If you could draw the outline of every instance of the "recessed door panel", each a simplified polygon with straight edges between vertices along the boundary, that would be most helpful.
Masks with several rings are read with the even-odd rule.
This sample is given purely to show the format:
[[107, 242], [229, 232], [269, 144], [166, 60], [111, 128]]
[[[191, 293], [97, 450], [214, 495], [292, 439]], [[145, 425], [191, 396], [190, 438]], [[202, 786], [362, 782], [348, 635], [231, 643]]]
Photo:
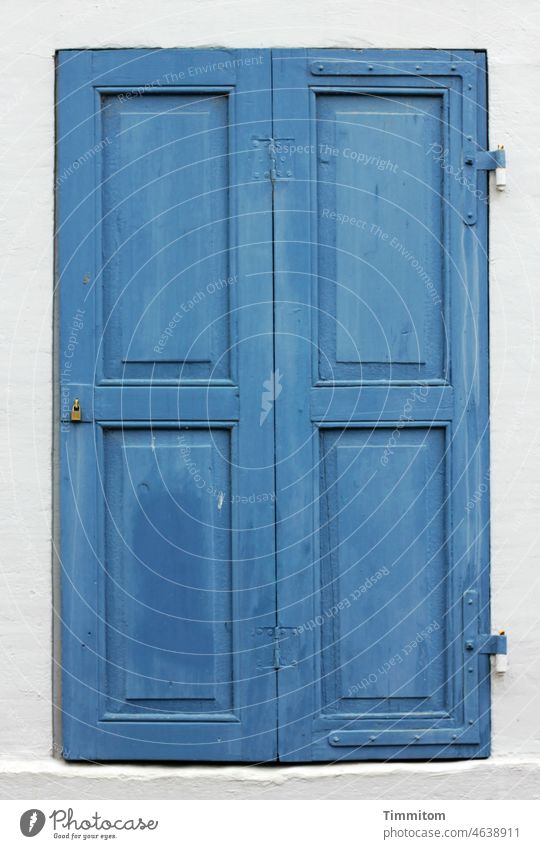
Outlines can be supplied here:
[[230, 219], [230, 176], [231, 152], [229, 148], [230, 100], [226, 93], [200, 91], [196, 93], [159, 94], [128, 92], [101, 95], [102, 169], [102, 220], [100, 226], [103, 255], [103, 366], [105, 378], [158, 380], [217, 379], [230, 376], [230, 273], [231, 258], [228, 251]]
[[319, 367], [322, 380], [410, 379], [443, 378], [444, 357], [444, 172], [432, 151], [442, 149], [445, 136], [443, 96], [393, 92], [345, 92], [328, 94], [317, 92], [316, 103], [319, 244]]
[[444, 531], [447, 519], [445, 507], [445, 430], [408, 427], [397, 431], [391, 426], [321, 430], [321, 614], [338, 606], [335, 616], [324, 617], [321, 629], [322, 713], [397, 713], [442, 711], [447, 704], [449, 682], [447, 648], [447, 598], [448, 564]]
[[197, 427], [152, 429], [139, 427], [126, 429], [106, 428], [103, 434], [103, 470], [106, 505], [104, 560], [107, 566], [103, 590], [105, 605], [106, 690], [109, 712], [170, 717], [185, 712], [209, 714], [232, 709], [233, 655], [232, 602], [233, 588], [230, 498], [220, 504], [209, 492], [230, 493], [229, 470], [230, 458], [230, 431]]

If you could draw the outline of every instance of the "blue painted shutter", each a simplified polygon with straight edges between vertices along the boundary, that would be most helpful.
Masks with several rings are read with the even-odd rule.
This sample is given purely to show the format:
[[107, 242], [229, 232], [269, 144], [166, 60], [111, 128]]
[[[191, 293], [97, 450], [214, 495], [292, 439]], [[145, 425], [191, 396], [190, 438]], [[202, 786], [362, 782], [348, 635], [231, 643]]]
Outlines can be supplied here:
[[[275, 623], [273, 417], [260, 426], [261, 384], [272, 373], [272, 227], [270, 182], [252, 177], [260, 169], [257, 139], [271, 134], [270, 61], [268, 52], [170, 51], [67, 51], [59, 54], [57, 187], [59, 240], [62, 511], [64, 755], [69, 759], [270, 760], [276, 757], [276, 686], [267, 631]], [[80, 399], [82, 423], [69, 423], [74, 398]]]
[[278, 51], [274, 53], [274, 133], [280, 154], [291, 154], [293, 177], [275, 182], [276, 365], [284, 384], [276, 415], [278, 617], [284, 626], [297, 626], [287, 641], [298, 663], [279, 672], [279, 750], [282, 761], [486, 757], [489, 745], [489, 668], [487, 656], [476, 652], [478, 632], [487, 625], [488, 507], [486, 495], [470, 504], [476, 490], [487, 491], [487, 307], [485, 174], [466, 164], [472, 153], [485, 147], [485, 68], [483, 54], [388, 51]]
[[[489, 749], [489, 665], [476, 640], [488, 627], [487, 360], [486, 178], [471, 163], [485, 141], [485, 68], [483, 56], [473, 52], [273, 51], [273, 84], [269, 51], [129, 51], [63, 51], [59, 56], [57, 189], [60, 308], [61, 506], [64, 750], [67, 759], [276, 760], [396, 759], [487, 756]], [[70, 424], [70, 408], [80, 398], [82, 422]]]

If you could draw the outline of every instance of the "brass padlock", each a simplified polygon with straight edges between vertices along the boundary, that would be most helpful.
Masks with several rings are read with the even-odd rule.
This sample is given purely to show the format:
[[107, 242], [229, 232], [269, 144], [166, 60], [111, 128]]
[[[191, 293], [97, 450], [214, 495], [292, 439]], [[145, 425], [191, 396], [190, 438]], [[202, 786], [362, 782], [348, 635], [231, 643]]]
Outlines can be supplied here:
[[80, 409], [79, 399], [76, 398], [74, 401], [71, 412], [71, 421], [76, 422], [81, 420], [81, 407]]

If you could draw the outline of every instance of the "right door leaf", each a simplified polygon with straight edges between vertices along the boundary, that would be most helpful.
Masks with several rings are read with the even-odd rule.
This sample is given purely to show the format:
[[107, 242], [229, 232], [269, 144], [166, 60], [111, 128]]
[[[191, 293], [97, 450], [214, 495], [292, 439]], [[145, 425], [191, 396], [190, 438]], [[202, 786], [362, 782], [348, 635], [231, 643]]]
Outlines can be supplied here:
[[464, 636], [488, 622], [488, 494], [470, 510], [470, 495], [488, 478], [486, 205], [463, 175], [464, 147], [485, 148], [485, 58], [482, 53], [430, 51], [274, 51], [274, 135], [292, 140], [294, 177], [275, 186], [276, 365], [283, 374], [283, 396], [276, 405], [278, 537], [278, 616], [297, 627], [298, 665], [280, 672], [279, 752], [281, 760], [387, 759], [485, 757], [489, 751], [489, 662], [487, 656], [464, 651]]

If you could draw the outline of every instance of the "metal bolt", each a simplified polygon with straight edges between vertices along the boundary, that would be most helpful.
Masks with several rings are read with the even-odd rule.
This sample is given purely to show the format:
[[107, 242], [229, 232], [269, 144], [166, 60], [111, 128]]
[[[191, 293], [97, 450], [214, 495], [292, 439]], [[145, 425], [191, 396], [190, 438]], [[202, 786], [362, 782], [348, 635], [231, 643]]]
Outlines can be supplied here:
[[339, 741], [340, 738], [338, 736], [334, 736], [332, 739], [334, 743], [340, 742]]
[[319, 64], [318, 68], [320, 71], [324, 70], [324, 66], [323, 64]]

